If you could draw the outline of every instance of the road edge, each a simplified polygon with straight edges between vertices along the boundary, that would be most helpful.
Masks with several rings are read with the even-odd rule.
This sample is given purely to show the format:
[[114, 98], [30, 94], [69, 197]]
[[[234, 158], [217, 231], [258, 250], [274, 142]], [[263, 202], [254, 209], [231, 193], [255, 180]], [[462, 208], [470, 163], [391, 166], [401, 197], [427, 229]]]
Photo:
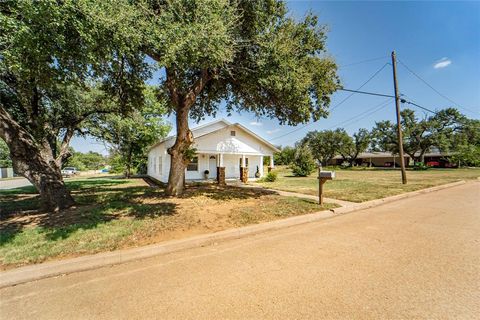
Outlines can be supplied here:
[[101, 253], [68, 259], [21, 267], [11, 270], [0, 272], [0, 289], [42, 279], [109, 266], [120, 264], [132, 261], [193, 248], [210, 245], [219, 241], [226, 241], [284, 228], [322, 220], [352, 212], [379, 206], [388, 203], [420, 195], [465, 184], [464, 180], [385, 198], [366, 202], [355, 205], [317, 212], [258, 224], [249, 226], [226, 230], [209, 234], [205, 234], [188, 238], [163, 242], [146, 246]]

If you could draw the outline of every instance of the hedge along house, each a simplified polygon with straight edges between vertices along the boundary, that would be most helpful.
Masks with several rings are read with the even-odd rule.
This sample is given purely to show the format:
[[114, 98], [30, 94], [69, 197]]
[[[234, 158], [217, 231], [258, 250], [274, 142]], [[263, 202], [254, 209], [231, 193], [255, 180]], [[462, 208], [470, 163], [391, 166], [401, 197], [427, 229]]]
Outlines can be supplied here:
[[[269, 169], [274, 167], [273, 154], [279, 150], [270, 143], [238, 123], [232, 124], [226, 120], [222, 119], [192, 129], [194, 140], [193, 147], [197, 151], [194, 157], [187, 167], [185, 178], [192, 181], [216, 180], [221, 184], [225, 183], [225, 179], [239, 179], [243, 182], [263, 176], [263, 160], [267, 155], [270, 159]], [[167, 149], [173, 145], [176, 137], [172, 136], [157, 143], [150, 148], [148, 154], [148, 167], [147, 174], [151, 177], [162, 182], [168, 182], [171, 161]]]

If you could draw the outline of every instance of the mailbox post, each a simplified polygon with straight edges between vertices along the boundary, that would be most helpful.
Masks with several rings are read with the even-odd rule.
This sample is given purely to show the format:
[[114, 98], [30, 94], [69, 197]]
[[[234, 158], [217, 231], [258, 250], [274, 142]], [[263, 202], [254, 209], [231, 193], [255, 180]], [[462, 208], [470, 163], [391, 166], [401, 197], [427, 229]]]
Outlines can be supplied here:
[[328, 180], [333, 180], [335, 177], [335, 172], [333, 171], [322, 171], [322, 168], [320, 164], [319, 168], [319, 172], [318, 176], [319, 182], [319, 205], [323, 205], [323, 187], [324, 183]]

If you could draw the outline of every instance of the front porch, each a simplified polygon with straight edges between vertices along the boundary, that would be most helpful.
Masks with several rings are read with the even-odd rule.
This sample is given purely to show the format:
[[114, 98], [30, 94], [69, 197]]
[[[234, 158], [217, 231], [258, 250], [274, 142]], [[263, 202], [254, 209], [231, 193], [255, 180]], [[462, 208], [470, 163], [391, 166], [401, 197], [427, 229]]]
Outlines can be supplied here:
[[186, 179], [190, 181], [216, 181], [220, 184], [224, 184], [228, 181], [232, 181], [239, 180], [243, 182], [250, 180], [255, 180], [264, 176], [264, 157], [269, 157], [269, 169], [274, 167], [273, 155], [245, 154], [219, 153], [203, 152], [199, 151], [187, 168], [186, 175]]

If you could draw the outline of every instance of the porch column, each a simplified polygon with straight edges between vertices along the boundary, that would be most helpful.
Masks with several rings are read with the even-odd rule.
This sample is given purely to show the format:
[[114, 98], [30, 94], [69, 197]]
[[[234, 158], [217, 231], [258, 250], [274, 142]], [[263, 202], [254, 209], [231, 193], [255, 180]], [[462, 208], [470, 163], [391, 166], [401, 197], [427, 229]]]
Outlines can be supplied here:
[[260, 156], [259, 167], [260, 177], [263, 177], [263, 170], [264, 172], [263, 163], [263, 156], [264, 155]]
[[223, 154], [219, 153], [217, 159], [217, 183], [220, 185], [225, 185], [225, 170], [223, 158]]
[[269, 156], [270, 158], [270, 164], [268, 168], [268, 172], [269, 172], [274, 169], [274, 163], [273, 154]]
[[246, 168], [246, 158], [244, 154], [242, 154], [241, 162], [240, 173], [240, 180], [244, 183], [246, 183], [248, 180], [248, 168]]

